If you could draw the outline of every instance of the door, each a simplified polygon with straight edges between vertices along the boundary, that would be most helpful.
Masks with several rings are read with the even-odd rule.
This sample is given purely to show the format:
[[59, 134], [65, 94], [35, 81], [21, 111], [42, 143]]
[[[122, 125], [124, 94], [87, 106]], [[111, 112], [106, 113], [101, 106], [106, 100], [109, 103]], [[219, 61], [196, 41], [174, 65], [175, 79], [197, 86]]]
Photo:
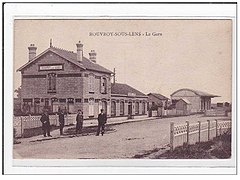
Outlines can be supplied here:
[[129, 102], [128, 105], [128, 115], [132, 115], [132, 102]]
[[102, 108], [105, 114], [107, 114], [107, 102], [106, 101], [102, 101]]

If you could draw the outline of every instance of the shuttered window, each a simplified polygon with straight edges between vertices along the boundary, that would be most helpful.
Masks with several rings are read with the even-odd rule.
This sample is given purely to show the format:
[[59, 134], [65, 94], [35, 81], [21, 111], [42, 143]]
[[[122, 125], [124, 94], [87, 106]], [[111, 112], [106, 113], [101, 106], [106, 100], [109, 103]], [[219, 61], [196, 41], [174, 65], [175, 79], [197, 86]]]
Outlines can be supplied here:
[[56, 74], [55, 73], [52, 73], [48, 74], [48, 92], [56, 92]]
[[100, 92], [104, 94], [107, 93], [107, 79], [105, 77], [101, 77], [100, 82]]
[[124, 102], [122, 100], [120, 103], [120, 115], [124, 115]]
[[89, 88], [89, 92], [92, 92], [93, 94], [94, 90], [94, 84], [95, 76], [92, 74], [91, 73], [88, 77], [89, 81], [88, 82]]
[[143, 102], [142, 105], [142, 114], [145, 114], [145, 102]]
[[94, 116], [94, 99], [90, 99], [89, 102], [89, 116]]
[[116, 116], [116, 103], [117, 102], [113, 101], [111, 103], [111, 116]]
[[139, 114], [139, 102], [136, 102], [135, 105], [135, 114]]

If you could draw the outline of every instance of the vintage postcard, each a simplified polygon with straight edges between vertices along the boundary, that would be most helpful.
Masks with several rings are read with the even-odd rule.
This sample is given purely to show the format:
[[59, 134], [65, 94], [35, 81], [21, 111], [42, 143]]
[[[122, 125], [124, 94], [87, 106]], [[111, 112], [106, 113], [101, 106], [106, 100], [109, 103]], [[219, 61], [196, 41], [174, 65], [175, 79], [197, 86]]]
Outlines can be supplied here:
[[12, 158], [15, 166], [45, 166], [41, 162], [49, 161], [55, 166], [105, 166], [124, 166], [132, 162], [132, 167], [149, 166], [172, 166], [177, 165], [198, 167], [206, 165], [213, 167], [222, 162], [222, 167], [235, 167], [234, 163], [236, 159], [235, 145], [235, 105], [234, 94], [235, 32], [235, 17], [156, 17], [143, 17], [139, 18], [129, 17], [69, 17], [59, 18], [43, 17], [17, 17], [13, 19], [13, 70], [12, 74], [13, 80], [13, 103], [12, 116], [12, 137]]

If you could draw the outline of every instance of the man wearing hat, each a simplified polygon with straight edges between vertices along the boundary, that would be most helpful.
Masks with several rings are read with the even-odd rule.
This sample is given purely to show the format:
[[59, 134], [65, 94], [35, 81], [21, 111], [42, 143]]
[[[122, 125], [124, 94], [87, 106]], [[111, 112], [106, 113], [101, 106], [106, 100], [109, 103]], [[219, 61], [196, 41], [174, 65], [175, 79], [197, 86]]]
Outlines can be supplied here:
[[101, 112], [98, 116], [98, 127], [96, 136], [99, 136], [101, 130], [101, 133], [103, 137], [106, 121], [107, 123], [107, 118], [106, 114], [105, 114], [103, 109], [101, 109]]
[[43, 134], [45, 138], [47, 136], [52, 137], [50, 134], [50, 125], [49, 116], [47, 110], [44, 110], [43, 114], [42, 115], [40, 120], [42, 123]]

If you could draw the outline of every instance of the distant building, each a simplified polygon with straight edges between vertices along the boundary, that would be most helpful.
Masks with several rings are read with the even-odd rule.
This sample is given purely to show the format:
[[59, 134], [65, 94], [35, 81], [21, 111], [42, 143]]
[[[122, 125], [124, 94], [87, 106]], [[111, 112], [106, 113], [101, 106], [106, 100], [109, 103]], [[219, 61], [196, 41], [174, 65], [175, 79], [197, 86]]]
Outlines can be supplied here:
[[130, 86], [126, 84], [116, 83], [112, 83], [111, 90], [111, 116], [118, 116], [137, 115], [145, 115], [147, 112], [147, 102], [148, 98], [146, 95]]
[[148, 96], [148, 109], [149, 109], [154, 106], [165, 107], [167, 106], [169, 98], [166, 97], [158, 93], [151, 93], [147, 94]]
[[176, 115], [190, 115], [191, 113], [191, 104], [187, 99], [183, 98], [182, 98], [178, 100], [177, 101], [175, 105], [176, 109]]
[[215, 95], [200, 91], [196, 90], [188, 89], [180, 89], [171, 94], [171, 99], [173, 103], [175, 100], [184, 99], [188, 101], [189, 101], [190, 105], [189, 104], [191, 112], [191, 113], [202, 112], [203, 112], [206, 110], [212, 109], [211, 108], [211, 98], [218, 97], [220, 96]]

